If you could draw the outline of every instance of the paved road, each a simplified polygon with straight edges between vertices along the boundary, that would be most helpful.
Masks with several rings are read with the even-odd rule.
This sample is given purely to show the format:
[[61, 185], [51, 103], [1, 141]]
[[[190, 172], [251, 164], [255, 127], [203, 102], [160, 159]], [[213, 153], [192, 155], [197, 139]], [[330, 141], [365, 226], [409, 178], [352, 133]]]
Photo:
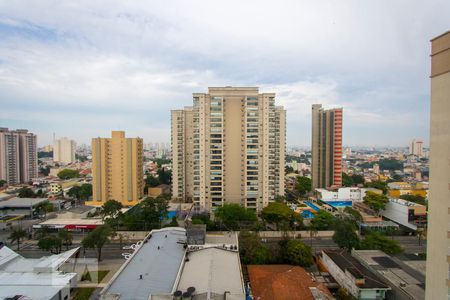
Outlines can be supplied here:
[[[401, 244], [405, 251], [405, 253], [422, 253], [426, 252], [426, 241], [421, 241], [421, 245], [419, 245], [417, 237], [411, 236], [394, 236], [393, 239], [398, 241]], [[333, 242], [332, 238], [321, 238], [317, 237], [312, 239], [312, 244], [313, 252], [319, 252], [324, 249], [331, 248], [337, 248], [337, 245]], [[311, 241], [309, 237], [303, 237], [302, 241], [311, 246]]]
[[[52, 254], [46, 251], [39, 249], [35, 241], [30, 241], [24, 243], [21, 247], [19, 253], [25, 257], [30, 258], [39, 258], [43, 256], [48, 256]], [[123, 259], [122, 253], [132, 253], [132, 250], [124, 250], [120, 249], [119, 244], [106, 244], [102, 250], [102, 258], [107, 259]], [[90, 249], [86, 249], [85, 251], [81, 250], [81, 256], [88, 258], [96, 258], [97, 254], [96, 250]], [[81, 244], [75, 242], [68, 249], [72, 249], [76, 247], [81, 247]], [[15, 245], [11, 247], [13, 250], [17, 250]], [[67, 249], [63, 246], [62, 250], [64, 251]]]
[[[399, 241], [399, 242], [405, 250], [405, 253], [422, 253], [426, 252], [426, 241], [422, 241], [420, 246], [417, 237], [411, 236], [394, 236], [393, 239]], [[40, 250], [37, 246], [37, 241], [33, 240], [31, 241], [27, 241], [22, 244], [19, 253], [26, 257], [33, 258], [37, 258], [50, 255], [49, 252]], [[312, 242], [309, 237], [305, 237], [301, 240], [310, 246], [312, 244], [313, 252], [319, 252], [323, 249], [332, 248], [337, 248], [337, 245], [329, 238], [317, 237], [312, 239]], [[119, 244], [106, 244], [102, 250], [102, 257], [106, 259], [119, 259], [123, 258], [122, 253], [132, 253], [132, 250], [121, 250]], [[97, 258], [96, 250], [88, 249], [84, 253], [85, 257], [90, 258]], [[82, 246], [79, 241], [74, 241], [73, 244], [70, 248]], [[16, 245], [10, 245], [15, 251]], [[269, 240], [266, 242], [276, 242], [276, 240]], [[129, 245], [124, 243], [122, 246]], [[62, 250], [65, 250], [64, 246]]]

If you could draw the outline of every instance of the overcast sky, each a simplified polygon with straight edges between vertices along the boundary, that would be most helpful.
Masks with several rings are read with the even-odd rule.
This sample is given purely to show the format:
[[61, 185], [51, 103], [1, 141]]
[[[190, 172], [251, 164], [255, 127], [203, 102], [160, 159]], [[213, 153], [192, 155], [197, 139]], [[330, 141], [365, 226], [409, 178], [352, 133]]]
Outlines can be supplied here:
[[311, 103], [321, 103], [328, 107], [342, 106], [344, 110], [344, 145], [405, 146], [411, 138], [421, 138], [428, 144], [429, 118], [429, 40], [450, 29], [450, 1], [377, 0], [373, 1], [157, 1], [12, 1], [0, 0], [0, 127], [27, 128], [38, 135], [39, 145], [51, 143], [53, 133], [75, 139], [79, 143], [89, 143], [92, 137], [109, 136], [111, 130], [124, 129], [128, 136], [142, 136], [146, 142], [170, 142], [170, 109], [192, 105], [192, 92], [206, 92], [208, 86], [259, 86], [261, 92], [277, 92], [277, 103], [287, 109], [287, 145], [310, 146], [310, 127]]

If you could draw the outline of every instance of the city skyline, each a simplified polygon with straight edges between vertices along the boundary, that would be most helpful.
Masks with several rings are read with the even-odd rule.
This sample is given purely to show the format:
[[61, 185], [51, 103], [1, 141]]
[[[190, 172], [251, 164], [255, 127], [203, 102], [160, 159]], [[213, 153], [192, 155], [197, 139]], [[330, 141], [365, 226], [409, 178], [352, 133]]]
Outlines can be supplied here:
[[[39, 145], [51, 144], [53, 132], [60, 136], [69, 136], [81, 144], [88, 144], [92, 137], [103, 136], [111, 130], [125, 130], [132, 136], [139, 136], [148, 141], [168, 142], [170, 138], [170, 111], [189, 101], [194, 91], [206, 92], [207, 86], [259, 86], [262, 92], [277, 92], [279, 102], [287, 111], [287, 145], [308, 146], [310, 142], [311, 105], [318, 102], [328, 107], [343, 107], [347, 113], [343, 144], [358, 146], [407, 146], [412, 138], [421, 138], [427, 146], [429, 137], [429, 44], [423, 43], [447, 29], [447, 14], [450, 4], [444, 1], [430, 3], [402, 2], [353, 3], [342, 5], [326, 1], [316, 4], [287, 2], [283, 6], [258, 2], [259, 14], [254, 14], [255, 3], [239, 4], [239, 11], [229, 5], [221, 7], [205, 2], [193, 2], [185, 9], [185, 3], [177, 1], [177, 11], [157, 3], [106, 5], [100, 2], [85, 4], [24, 3], [18, 2], [0, 4], [0, 54], [2, 107], [0, 126], [12, 128], [26, 128], [37, 134]], [[219, 13], [222, 19], [232, 19], [234, 23], [214, 21]]]

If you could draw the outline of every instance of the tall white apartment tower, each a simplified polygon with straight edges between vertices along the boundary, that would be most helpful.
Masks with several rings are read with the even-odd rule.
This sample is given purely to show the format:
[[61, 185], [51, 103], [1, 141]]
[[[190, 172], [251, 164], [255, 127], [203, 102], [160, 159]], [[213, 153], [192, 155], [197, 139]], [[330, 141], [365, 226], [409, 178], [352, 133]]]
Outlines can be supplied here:
[[53, 161], [68, 164], [75, 162], [76, 144], [76, 142], [65, 137], [64, 137], [54, 141], [53, 152]]
[[10, 185], [14, 185], [22, 183], [27, 183], [38, 176], [37, 155], [37, 136], [27, 131], [29, 130], [20, 129], [9, 131], [8, 128], [0, 128], [0, 179], [6, 180]]
[[450, 31], [431, 40], [431, 89], [430, 144], [430, 179], [427, 242], [426, 289], [426, 299], [450, 299], [450, 207], [450, 91]]
[[286, 118], [286, 111], [281, 106], [275, 106], [275, 93], [259, 93], [258, 87], [210, 87], [207, 93], [193, 93], [193, 106], [180, 110], [172, 110], [172, 117], [173, 197], [181, 201], [192, 202], [198, 207], [211, 210], [224, 204], [236, 203], [259, 211], [278, 196], [284, 195], [284, 178]]

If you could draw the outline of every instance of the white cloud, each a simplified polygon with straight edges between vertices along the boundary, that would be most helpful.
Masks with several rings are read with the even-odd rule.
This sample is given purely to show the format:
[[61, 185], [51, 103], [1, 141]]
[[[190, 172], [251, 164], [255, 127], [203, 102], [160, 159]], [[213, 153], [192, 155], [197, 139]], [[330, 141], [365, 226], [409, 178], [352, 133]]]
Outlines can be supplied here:
[[[343, 1], [230, 1], [222, 3], [211, 1], [178, 1], [167, 2], [153, 1], [83, 1], [79, 2], [27, 1], [0, 2], [0, 100], [4, 125], [21, 123], [45, 132], [42, 117], [49, 109], [62, 118], [77, 118], [79, 124], [93, 120], [89, 108], [99, 116], [97, 122], [91, 121], [90, 126], [102, 131], [118, 122], [136, 133], [140, 131], [166, 141], [170, 124], [167, 118], [170, 109], [191, 104], [191, 92], [206, 91], [208, 86], [233, 85], [260, 86], [264, 92], [276, 91], [279, 103], [288, 109], [288, 143], [308, 145], [311, 103], [322, 103], [325, 107], [344, 106], [346, 126], [363, 127], [383, 144], [400, 143], [390, 128], [401, 128], [401, 134], [426, 138], [428, 119], [422, 115], [427, 112], [429, 48], [428, 39], [448, 29], [449, 2], [443, 1]], [[361, 142], [360, 132], [346, 136], [348, 143]], [[387, 129], [383, 137], [376, 136], [382, 127]], [[61, 126], [60, 130], [74, 131], [68, 127]]]

